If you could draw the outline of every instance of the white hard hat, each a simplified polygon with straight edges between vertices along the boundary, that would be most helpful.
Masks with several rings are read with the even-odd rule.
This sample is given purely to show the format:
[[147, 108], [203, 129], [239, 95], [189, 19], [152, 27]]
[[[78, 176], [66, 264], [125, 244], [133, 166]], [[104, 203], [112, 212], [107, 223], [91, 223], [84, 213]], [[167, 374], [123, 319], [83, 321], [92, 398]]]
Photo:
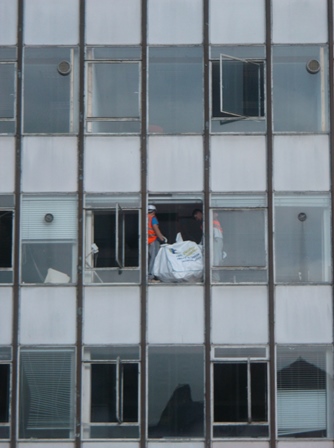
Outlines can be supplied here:
[[148, 212], [156, 211], [156, 207], [153, 205], [148, 205]]

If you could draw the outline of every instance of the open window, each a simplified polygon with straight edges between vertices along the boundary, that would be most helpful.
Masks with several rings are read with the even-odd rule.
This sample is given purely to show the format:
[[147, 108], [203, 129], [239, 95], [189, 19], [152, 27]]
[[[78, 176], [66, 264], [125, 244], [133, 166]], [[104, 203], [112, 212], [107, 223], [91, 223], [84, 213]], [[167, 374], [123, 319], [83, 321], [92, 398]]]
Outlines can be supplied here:
[[73, 196], [35, 196], [25, 195], [22, 202], [22, 219], [21, 232], [22, 254], [22, 266], [21, 279], [23, 283], [72, 283], [76, 282], [77, 250], [77, 199]]
[[84, 392], [87, 396], [84, 411], [84, 438], [139, 438], [139, 348], [135, 345], [125, 347], [114, 347], [110, 348], [104, 347], [85, 348], [84, 361]]
[[214, 438], [268, 437], [269, 433], [268, 416], [268, 371], [266, 347], [224, 347], [215, 347], [214, 352], [215, 360], [213, 364], [213, 434]]
[[10, 195], [0, 195], [0, 283], [12, 283], [13, 279], [13, 226], [14, 228], [13, 219], [14, 215], [13, 208], [13, 197]]
[[1, 81], [0, 88], [0, 133], [15, 133], [16, 99], [16, 49], [8, 47], [9, 48], [0, 48], [0, 77]]
[[211, 198], [212, 212], [211, 218], [212, 266], [212, 278], [214, 282], [233, 283], [267, 282], [267, 223], [266, 200], [265, 195], [260, 194], [254, 195], [237, 195], [213, 194]]
[[74, 349], [68, 348], [52, 348], [34, 349], [22, 348], [20, 356], [20, 395], [19, 418], [19, 437], [25, 439], [37, 438], [41, 439], [70, 438], [74, 437], [74, 408], [75, 390]]
[[139, 209], [140, 203], [139, 196], [128, 196], [130, 195], [116, 196], [86, 195], [86, 219], [85, 217], [86, 231], [85, 282], [89, 283], [111, 283], [115, 282], [126, 283], [131, 282], [138, 283], [140, 279], [139, 258], [140, 260], [140, 230], [140, 216]]
[[1, 347], [0, 350], [0, 439], [8, 439], [10, 436], [10, 388], [11, 380], [10, 382], [11, 366], [10, 362], [11, 360], [11, 347]]
[[139, 47], [106, 47], [102, 48], [98, 47], [90, 47], [87, 52], [87, 57], [89, 61], [87, 64], [87, 107], [86, 118], [87, 122], [86, 129], [89, 133], [140, 133], [140, 84], [141, 52]]
[[333, 392], [332, 363], [332, 347], [321, 346], [278, 346], [277, 351], [277, 405], [278, 437], [303, 438], [333, 438], [332, 396]]
[[[211, 75], [212, 99], [211, 103], [212, 111], [212, 131], [223, 132], [227, 130], [246, 131], [259, 131], [264, 130], [265, 114], [265, 63], [263, 55], [260, 51], [258, 55], [241, 47], [240, 49], [230, 49], [230, 53], [221, 52], [217, 54], [218, 50], [212, 51], [214, 58], [211, 63]], [[228, 51], [227, 48], [221, 48], [221, 51]], [[247, 123], [236, 123], [246, 121]]]

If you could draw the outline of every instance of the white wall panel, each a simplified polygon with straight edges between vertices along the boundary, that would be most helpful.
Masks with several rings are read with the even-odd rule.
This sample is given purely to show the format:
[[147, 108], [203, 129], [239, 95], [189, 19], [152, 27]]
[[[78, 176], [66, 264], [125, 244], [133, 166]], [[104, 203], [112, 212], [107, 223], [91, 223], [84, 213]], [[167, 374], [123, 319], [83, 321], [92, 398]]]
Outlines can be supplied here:
[[74, 344], [76, 339], [76, 288], [50, 287], [45, 287], [37, 288], [33, 287], [31, 288], [21, 288], [21, 294], [19, 320], [20, 327], [19, 334], [19, 340], [21, 344]]
[[77, 141], [76, 137], [56, 137], [24, 137], [23, 141], [22, 164], [22, 188], [23, 192], [73, 192], [77, 190]]
[[172, 343], [187, 344], [204, 343], [204, 290], [202, 286], [161, 286], [155, 285], [149, 288], [148, 303], [148, 343]]
[[15, 184], [15, 142], [14, 138], [10, 137], [0, 137], [0, 193], [10, 193], [14, 192]]
[[176, 443], [178, 442], [169, 443], [149, 442], [148, 444], [148, 448], [173, 448], [177, 447], [182, 448], [204, 448], [205, 444], [202, 442], [182, 442]]
[[140, 342], [140, 289], [137, 287], [85, 287], [84, 308], [84, 334], [83, 338], [85, 344], [135, 344]]
[[265, 0], [211, 0], [209, 16], [210, 43], [217, 44], [221, 44], [244, 43], [248, 44], [265, 42]]
[[89, 192], [138, 192], [140, 188], [140, 141], [138, 137], [115, 137], [111, 138], [105, 137], [90, 137], [86, 138], [85, 157], [85, 190]]
[[203, 187], [203, 142], [202, 137], [188, 136], [171, 136], [167, 137], [150, 137], [148, 148], [148, 187], [150, 191], [159, 192], [187, 192], [202, 191]]
[[265, 137], [259, 136], [214, 136], [210, 138], [211, 156], [211, 190], [214, 192], [226, 192], [230, 191], [234, 192], [241, 191], [266, 191], [266, 144]]
[[[121, 441], [115, 442], [110, 441], [108, 442], [100, 442], [99, 440], [98, 447], [99, 448], [140, 448], [140, 443], [138, 442], [119, 442]], [[82, 442], [81, 444], [83, 448], [97, 448], [97, 446], [96, 442]], [[58, 447], [61, 448], [63, 447]]]
[[267, 287], [257, 286], [231, 286], [221, 287], [217, 286], [212, 288], [212, 343], [217, 344], [264, 344], [268, 342], [268, 308]]
[[16, 44], [17, 40], [17, 1], [9, 0], [1, 0], [0, 3], [0, 45], [12, 45]]
[[202, 24], [202, 13], [203, 9], [202, 0], [149, 0], [148, 7], [148, 40], [149, 44], [192, 44], [201, 43], [203, 39]]
[[141, 40], [141, 0], [86, 0], [86, 43], [89, 44], [139, 44]]
[[277, 191], [326, 191], [330, 189], [330, 174], [329, 145], [328, 136], [324, 135], [305, 136], [299, 135], [297, 136], [274, 136], [274, 189]]
[[225, 442], [213, 442], [212, 444], [212, 448], [269, 448], [270, 445], [269, 442], [261, 441], [256, 441], [250, 442], [252, 441], [246, 442], [238, 441], [232, 442], [234, 441], [227, 441]]
[[333, 442], [329, 441], [324, 441], [318, 440], [308, 441], [304, 440], [303, 442], [299, 441], [278, 441], [277, 446], [277, 448], [333, 448]]
[[0, 337], [1, 345], [6, 345], [12, 343], [12, 324], [13, 310], [12, 287], [0, 287]]
[[[41, 445], [45, 448], [73, 448], [75, 447], [75, 443], [67, 442], [63, 442], [59, 443], [55, 442], [54, 443], [50, 442], [47, 442], [43, 441]], [[23, 443], [17, 443], [17, 447], [20, 448], [37, 448], [35, 447], [39, 445], [39, 443], [33, 442], [29, 443], [25, 442]]]
[[272, 0], [273, 34], [273, 43], [322, 43], [327, 41], [327, 0]]
[[332, 317], [331, 286], [276, 286], [275, 305], [276, 337], [276, 343], [332, 343], [332, 326], [333, 328]]
[[78, 43], [79, 39], [79, 0], [24, 0], [24, 43], [30, 45], [43, 44], [41, 45], [55, 44], [59, 45], [63, 44], [74, 45]]

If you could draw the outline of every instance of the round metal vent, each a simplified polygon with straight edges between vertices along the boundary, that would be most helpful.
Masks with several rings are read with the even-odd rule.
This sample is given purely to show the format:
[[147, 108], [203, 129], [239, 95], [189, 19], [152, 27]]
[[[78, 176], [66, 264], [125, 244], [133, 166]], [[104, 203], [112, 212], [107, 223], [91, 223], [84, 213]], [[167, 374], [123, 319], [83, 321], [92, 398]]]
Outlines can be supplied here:
[[58, 64], [58, 72], [62, 75], [68, 75], [71, 71], [71, 65], [68, 61], [64, 60]]
[[312, 74], [315, 74], [319, 72], [321, 67], [319, 61], [315, 59], [311, 59], [306, 65], [307, 71]]

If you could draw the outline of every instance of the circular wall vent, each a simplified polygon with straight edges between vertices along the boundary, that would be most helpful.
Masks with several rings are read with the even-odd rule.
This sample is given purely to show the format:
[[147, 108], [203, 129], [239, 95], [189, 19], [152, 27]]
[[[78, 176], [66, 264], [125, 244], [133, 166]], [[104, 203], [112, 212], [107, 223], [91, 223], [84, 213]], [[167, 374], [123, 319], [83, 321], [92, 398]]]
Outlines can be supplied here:
[[315, 74], [319, 72], [320, 70], [320, 65], [319, 61], [315, 59], [311, 59], [311, 60], [307, 62], [306, 67], [308, 72], [312, 74]]
[[64, 60], [58, 64], [58, 72], [62, 75], [68, 75], [71, 71], [71, 65], [68, 61]]

